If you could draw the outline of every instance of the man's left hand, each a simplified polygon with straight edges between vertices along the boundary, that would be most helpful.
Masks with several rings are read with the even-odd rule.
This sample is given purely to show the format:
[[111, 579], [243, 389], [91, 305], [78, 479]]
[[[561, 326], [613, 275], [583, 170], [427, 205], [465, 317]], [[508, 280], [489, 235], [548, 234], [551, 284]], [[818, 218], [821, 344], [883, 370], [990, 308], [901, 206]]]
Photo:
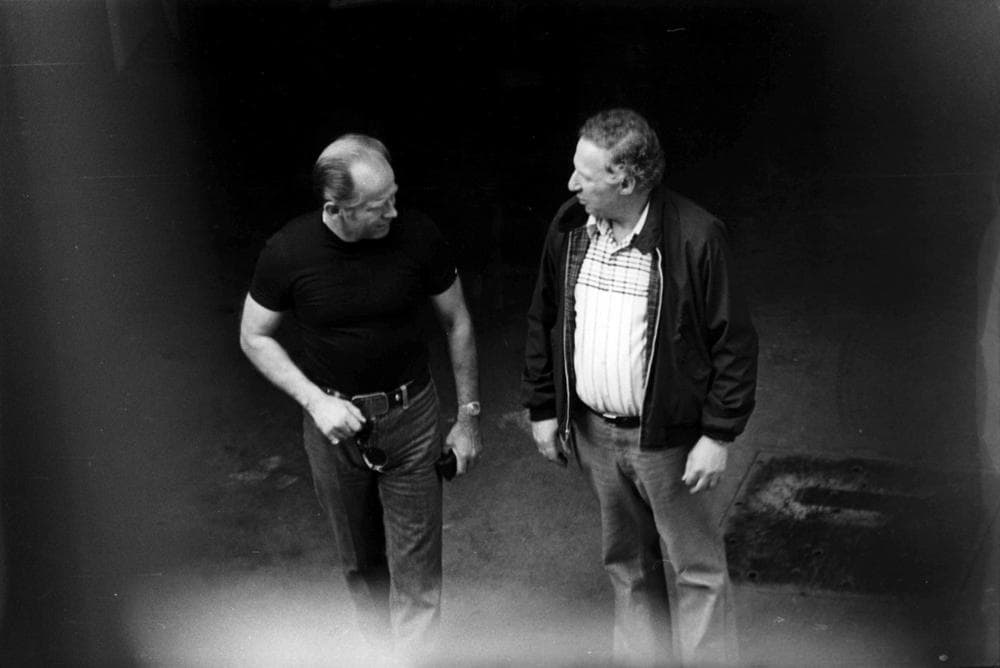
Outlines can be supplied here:
[[726, 467], [727, 459], [727, 448], [723, 443], [703, 435], [694, 446], [688, 455], [682, 481], [689, 487], [692, 494], [707, 489], [712, 489], [718, 484]]
[[468, 471], [481, 450], [481, 439], [479, 429], [479, 418], [474, 416], [460, 416], [449, 432], [445, 440], [445, 445], [455, 452], [457, 463], [456, 472], [459, 477]]

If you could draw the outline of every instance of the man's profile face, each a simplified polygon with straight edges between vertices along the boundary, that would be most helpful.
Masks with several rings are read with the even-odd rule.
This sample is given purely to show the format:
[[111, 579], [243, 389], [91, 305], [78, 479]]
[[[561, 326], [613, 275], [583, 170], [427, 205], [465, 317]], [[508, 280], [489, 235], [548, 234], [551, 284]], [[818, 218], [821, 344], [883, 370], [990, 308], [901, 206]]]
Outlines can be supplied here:
[[610, 218], [616, 213], [621, 194], [619, 190], [620, 178], [608, 171], [611, 156], [610, 152], [600, 147], [586, 138], [582, 138], [578, 141], [573, 161], [574, 170], [568, 182], [568, 188], [572, 191], [588, 213], [596, 218]]
[[358, 197], [358, 203], [343, 209], [341, 218], [348, 233], [354, 240], [383, 238], [389, 233], [392, 220], [398, 215], [395, 206], [395, 196], [398, 188], [395, 182], [393, 170], [385, 160], [379, 158], [368, 161], [357, 162], [351, 169], [351, 174]]

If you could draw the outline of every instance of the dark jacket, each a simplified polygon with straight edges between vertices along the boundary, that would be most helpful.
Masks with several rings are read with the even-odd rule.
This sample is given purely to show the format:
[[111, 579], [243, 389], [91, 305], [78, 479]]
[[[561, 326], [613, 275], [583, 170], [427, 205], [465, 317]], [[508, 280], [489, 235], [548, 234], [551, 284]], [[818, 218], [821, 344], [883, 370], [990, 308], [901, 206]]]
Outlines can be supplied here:
[[[758, 347], [756, 334], [733, 270], [724, 224], [696, 204], [660, 186], [652, 192], [647, 222], [633, 243], [643, 253], [654, 253], [647, 340], [650, 350], [641, 421], [641, 449], [692, 446], [702, 434], [730, 442], [743, 430], [754, 407]], [[578, 402], [572, 365], [574, 318], [565, 316], [574, 312], [573, 292], [589, 239], [584, 228], [588, 215], [574, 197], [561, 207], [548, 230], [528, 320], [524, 371], [522, 377], [523, 401], [533, 422], [558, 417], [562, 438], [569, 438], [570, 415]]]

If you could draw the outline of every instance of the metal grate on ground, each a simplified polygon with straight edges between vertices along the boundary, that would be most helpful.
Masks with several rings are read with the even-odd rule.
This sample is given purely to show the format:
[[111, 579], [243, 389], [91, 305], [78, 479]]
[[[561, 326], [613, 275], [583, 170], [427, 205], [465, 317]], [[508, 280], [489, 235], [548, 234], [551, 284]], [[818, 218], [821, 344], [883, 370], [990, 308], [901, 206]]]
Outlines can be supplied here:
[[864, 594], [938, 594], [958, 590], [984, 538], [989, 520], [997, 513], [999, 482], [997, 476], [971, 472], [947, 472], [933, 471], [893, 462], [856, 458], [837, 460], [761, 453], [754, 461], [726, 517], [726, 543], [731, 575], [734, 581], [767, 585], [784, 585], [810, 590]]

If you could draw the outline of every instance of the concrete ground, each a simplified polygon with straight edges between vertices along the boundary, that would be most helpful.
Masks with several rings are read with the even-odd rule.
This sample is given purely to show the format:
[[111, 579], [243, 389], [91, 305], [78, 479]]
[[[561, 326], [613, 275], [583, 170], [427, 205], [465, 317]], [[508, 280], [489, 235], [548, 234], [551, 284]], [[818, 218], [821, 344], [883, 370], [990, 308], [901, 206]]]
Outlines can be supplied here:
[[[298, 441], [298, 410], [251, 369], [237, 348], [236, 325], [254, 248], [220, 244], [211, 234], [222, 198], [206, 172], [188, 82], [173, 64], [149, 62], [120, 76], [87, 64], [30, 64], [0, 68], [3, 97], [3, 262], [5, 359], [3, 403], [7, 569], [3, 665], [362, 665], [374, 660], [359, 643], [336, 567], [335, 546], [321, 522]], [[724, 523], [759, 457], [785, 454], [887, 460], [950, 474], [975, 472], [983, 511], [973, 518], [970, 543], [938, 547], [966, 565], [945, 594], [869, 595], [737, 581], [737, 606], [743, 658], [747, 665], [960, 666], [997, 664], [997, 480], [993, 460], [979, 449], [976, 417], [977, 253], [994, 208], [987, 176], [961, 175], [926, 180], [868, 175], [827, 180], [806, 190], [780, 184], [756, 210], [728, 216], [762, 340], [759, 405], [714, 502]], [[446, 486], [444, 627], [447, 646], [439, 663], [458, 665], [604, 665], [610, 662], [611, 592], [600, 564], [596, 506], [576, 472], [545, 463], [534, 451], [516, 396], [530, 270], [509, 267], [467, 279], [480, 337], [486, 451], [473, 474]], [[433, 350], [445, 405], [450, 401], [440, 339]]]

